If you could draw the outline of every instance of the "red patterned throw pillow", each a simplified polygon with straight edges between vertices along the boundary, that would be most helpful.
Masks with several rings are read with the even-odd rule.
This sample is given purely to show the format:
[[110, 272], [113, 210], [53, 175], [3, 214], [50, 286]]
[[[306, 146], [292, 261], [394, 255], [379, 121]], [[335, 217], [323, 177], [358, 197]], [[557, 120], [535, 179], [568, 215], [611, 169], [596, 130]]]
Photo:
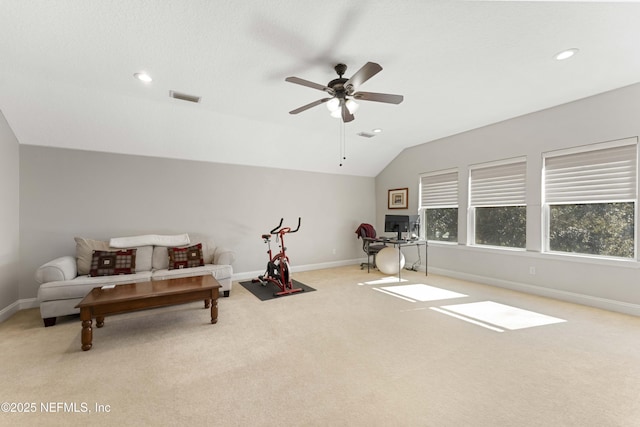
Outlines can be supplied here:
[[91, 268], [89, 273], [91, 277], [117, 275], [126, 274], [131, 274], [135, 273], [136, 249], [129, 249], [114, 251], [93, 251], [92, 257]]
[[169, 270], [176, 269], [191, 268], [193, 267], [204, 266], [202, 247], [202, 243], [197, 244], [189, 247], [173, 247], [168, 248], [169, 262]]

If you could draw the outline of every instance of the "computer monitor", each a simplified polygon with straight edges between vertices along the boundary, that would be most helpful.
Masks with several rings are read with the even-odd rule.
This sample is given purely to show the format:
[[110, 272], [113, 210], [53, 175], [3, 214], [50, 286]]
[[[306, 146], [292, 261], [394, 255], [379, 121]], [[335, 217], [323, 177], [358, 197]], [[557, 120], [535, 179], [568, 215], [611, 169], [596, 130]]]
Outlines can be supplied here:
[[385, 215], [385, 232], [397, 232], [397, 240], [402, 240], [402, 233], [409, 231], [410, 219], [408, 215]]

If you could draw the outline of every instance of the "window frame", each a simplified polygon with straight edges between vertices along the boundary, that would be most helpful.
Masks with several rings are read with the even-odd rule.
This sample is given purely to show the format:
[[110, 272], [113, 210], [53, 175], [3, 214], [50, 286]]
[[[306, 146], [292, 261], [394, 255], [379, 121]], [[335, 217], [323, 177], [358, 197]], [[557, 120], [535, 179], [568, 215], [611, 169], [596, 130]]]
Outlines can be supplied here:
[[[526, 156], [518, 157], [483, 163], [469, 166], [468, 182], [467, 231], [467, 242], [468, 246], [487, 247], [503, 250], [526, 250], [526, 217], [527, 163]], [[476, 208], [491, 208], [494, 207], [525, 207], [525, 243], [524, 247], [518, 247], [476, 243]], [[474, 172], [483, 176], [477, 177], [478, 184], [474, 184]], [[486, 191], [490, 186], [492, 191], [489, 196]], [[496, 185], [503, 191], [496, 191]], [[475, 190], [479, 194], [474, 194]]]
[[[638, 261], [639, 232], [638, 227], [638, 167], [639, 161], [638, 136], [616, 140], [551, 151], [542, 153], [541, 172], [541, 222], [542, 242], [541, 253], [597, 259], [608, 259], [630, 261]], [[603, 204], [606, 203], [634, 203], [634, 210], [633, 257], [627, 257], [552, 250], [550, 246], [551, 242], [551, 206], [558, 205]], [[551, 196], [553, 200], [549, 201], [547, 161], [551, 159], [557, 159], [561, 157], [575, 157], [599, 151], [614, 149], [623, 147], [633, 147], [634, 152], [629, 160], [633, 162], [633, 176], [631, 180], [634, 188], [627, 197], [615, 197], [603, 196], [599, 197], [593, 194], [585, 195], [583, 201], [573, 196], [573, 200], [558, 201], [557, 190]], [[593, 167], [593, 162], [586, 167]], [[557, 166], [551, 169], [558, 169]]]
[[[442, 170], [423, 173], [419, 174], [419, 203], [418, 212], [420, 220], [420, 238], [432, 243], [458, 245], [459, 235], [457, 231], [455, 241], [438, 240], [428, 239], [427, 232], [427, 210], [432, 209], [449, 209], [456, 208], [456, 219], [457, 230], [459, 230], [459, 183], [460, 175], [457, 167]], [[434, 177], [446, 178], [447, 175], [455, 175], [455, 179], [443, 180], [441, 184], [446, 187], [436, 198], [434, 193], [426, 193], [424, 186], [425, 182]], [[432, 197], [436, 200], [427, 201], [427, 197]]]

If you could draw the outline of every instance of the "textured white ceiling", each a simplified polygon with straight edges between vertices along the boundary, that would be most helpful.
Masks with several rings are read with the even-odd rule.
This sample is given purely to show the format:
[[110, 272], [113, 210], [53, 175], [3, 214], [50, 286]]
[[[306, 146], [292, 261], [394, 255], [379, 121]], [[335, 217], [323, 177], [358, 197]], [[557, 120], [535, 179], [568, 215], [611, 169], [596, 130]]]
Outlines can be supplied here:
[[[640, 5], [636, 2], [564, 2], [379, 0], [375, 1], [309, 0], [230, 1], [219, 0], [0, 0], [0, 107], [21, 144], [38, 145], [368, 176], [376, 176], [399, 152], [408, 147], [631, 84], [640, 81]], [[339, 120], [331, 118], [323, 105], [293, 116], [288, 111], [325, 96], [322, 92], [283, 81], [289, 75], [324, 84], [336, 77], [333, 66], [340, 61], [348, 64], [347, 78], [368, 61], [378, 62], [385, 69], [360, 87], [366, 91], [402, 94], [406, 100], [398, 106], [363, 101], [354, 122], [345, 125], [347, 161], [339, 167]], [[170, 89], [203, 97], [199, 105], [169, 98]], [[581, 53], [566, 61], [554, 61], [553, 54], [570, 47], [578, 47]], [[133, 78], [133, 73], [144, 70], [155, 79], [146, 85]], [[355, 134], [381, 127], [385, 132], [369, 140]]]

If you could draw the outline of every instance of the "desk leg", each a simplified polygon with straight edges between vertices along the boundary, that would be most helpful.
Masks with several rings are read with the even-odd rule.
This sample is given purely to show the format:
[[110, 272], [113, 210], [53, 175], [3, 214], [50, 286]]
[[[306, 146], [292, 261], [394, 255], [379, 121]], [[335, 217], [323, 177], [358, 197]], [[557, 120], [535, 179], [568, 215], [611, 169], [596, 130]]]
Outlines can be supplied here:
[[425, 242], [425, 276], [428, 276], [428, 244], [429, 243]]
[[401, 272], [402, 268], [401, 263], [402, 254], [401, 249], [402, 245], [398, 245], [399, 256], [398, 257], [398, 269], [399, 267], [398, 276], [398, 282], [401, 282]]
[[82, 345], [81, 347], [83, 351], [89, 351], [92, 347], [92, 322], [90, 309], [82, 307], [80, 315], [82, 323], [81, 341]]

